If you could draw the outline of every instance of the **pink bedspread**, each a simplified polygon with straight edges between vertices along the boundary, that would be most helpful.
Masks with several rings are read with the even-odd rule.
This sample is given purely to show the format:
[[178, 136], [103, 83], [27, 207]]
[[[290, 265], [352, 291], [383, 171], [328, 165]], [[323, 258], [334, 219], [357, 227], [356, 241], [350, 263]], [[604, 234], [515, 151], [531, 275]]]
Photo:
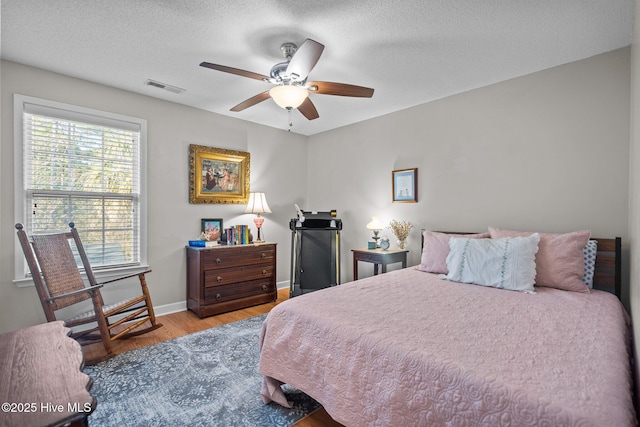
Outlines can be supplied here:
[[335, 420], [347, 426], [621, 426], [636, 425], [631, 394], [628, 316], [614, 295], [596, 291], [586, 294], [537, 287], [534, 295], [445, 281], [434, 275], [408, 268], [296, 297], [276, 306], [265, 320], [261, 340], [262, 350], [259, 368], [264, 377], [262, 389], [263, 401], [289, 404], [279, 385], [286, 382], [318, 400]]

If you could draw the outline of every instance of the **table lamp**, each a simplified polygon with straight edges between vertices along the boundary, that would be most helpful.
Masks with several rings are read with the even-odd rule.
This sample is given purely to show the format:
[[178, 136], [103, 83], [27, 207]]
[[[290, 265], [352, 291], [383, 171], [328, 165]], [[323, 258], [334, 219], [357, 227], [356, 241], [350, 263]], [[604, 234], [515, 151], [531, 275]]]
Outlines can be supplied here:
[[255, 243], [263, 243], [264, 241], [261, 236], [261, 228], [264, 220], [261, 216], [262, 213], [272, 213], [267, 203], [265, 193], [261, 192], [250, 192], [249, 199], [247, 207], [243, 213], [252, 213], [257, 215], [254, 219], [254, 222], [257, 228], [257, 239], [254, 240]]
[[376, 248], [379, 247], [378, 240], [381, 236], [378, 236], [379, 231], [385, 228], [380, 219], [378, 216], [373, 216], [371, 222], [366, 225], [367, 229], [372, 230], [374, 234], [373, 237], [374, 241], [376, 245]]

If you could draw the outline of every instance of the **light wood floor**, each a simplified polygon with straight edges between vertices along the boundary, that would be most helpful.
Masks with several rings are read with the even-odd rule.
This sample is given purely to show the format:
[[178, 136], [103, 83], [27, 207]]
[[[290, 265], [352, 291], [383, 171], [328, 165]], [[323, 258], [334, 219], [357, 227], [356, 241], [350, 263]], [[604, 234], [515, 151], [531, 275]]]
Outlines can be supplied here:
[[[201, 319], [189, 310], [157, 317], [158, 322], [162, 323], [163, 327], [143, 335], [116, 341], [113, 346], [113, 352], [117, 354], [137, 348], [153, 344], [224, 324], [267, 313], [276, 305], [289, 298], [289, 289], [278, 290], [278, 300], [274, 302]], [[324, 409], [320, 409], [295, 424], [296, 427], [337, 427], [341, 426], [328, 415]], [[98, 343], [83, 347], [83, 352], [86, 360], [99, 357], [105, 353], [103, 345]]]

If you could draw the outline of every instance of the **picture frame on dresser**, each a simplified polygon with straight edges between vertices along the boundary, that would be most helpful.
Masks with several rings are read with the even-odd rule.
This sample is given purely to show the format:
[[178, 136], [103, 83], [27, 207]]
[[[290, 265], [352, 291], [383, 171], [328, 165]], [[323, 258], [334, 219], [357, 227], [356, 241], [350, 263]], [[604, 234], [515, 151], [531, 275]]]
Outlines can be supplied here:
[[189, 149], [189, 203], [196, 204], [204, 203], [227, 204], [248, 204], [250, 188], [250, 153], [241, 151], [190, 144]]
[[409, 168], [411, 169], [393, 170], [392, 173], [392, 202], [407, 203], [415, 203], [418, 201], [417, 196], [418, 191], [417, 186], [417, 168]]
[[223, 224], [223, 219], [217, 218], [213, 219], [209, 218], [202, 218], [201, 221], [201, 231], [204, 235], [208, 235], [208, 240], [213, 241], [221, 240], [222, 233], [224, 229]]

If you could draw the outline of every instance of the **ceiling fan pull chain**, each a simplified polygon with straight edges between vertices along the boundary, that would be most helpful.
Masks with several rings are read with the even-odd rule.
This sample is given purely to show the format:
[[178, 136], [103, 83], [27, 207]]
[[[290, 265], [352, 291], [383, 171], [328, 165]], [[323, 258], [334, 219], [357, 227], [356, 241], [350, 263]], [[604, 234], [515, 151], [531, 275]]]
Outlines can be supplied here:
[[291, 132], [291, 127], [293, 126], [292, 119], [292, 108], [290, 107], [287, 108], [288, 114], [288, 118], [289, 126], [288, 131]]

